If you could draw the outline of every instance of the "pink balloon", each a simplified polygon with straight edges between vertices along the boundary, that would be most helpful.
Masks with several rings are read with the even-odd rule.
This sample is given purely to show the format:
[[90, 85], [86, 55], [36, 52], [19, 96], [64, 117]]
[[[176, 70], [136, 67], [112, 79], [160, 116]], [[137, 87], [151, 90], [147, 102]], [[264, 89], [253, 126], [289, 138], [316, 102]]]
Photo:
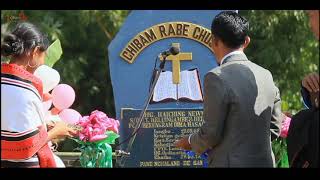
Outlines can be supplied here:
[[65, 122], [69, 124], [76, 124], [79, 120], [82, 117], [80, 113], [72, 109], [66, 109], [62, 110], [59, 114], [59, 117]]
[[52, 99], [53, 103], [56, 108], [61, 110], [69, 108], [73, 103], [75, 99], [75, 93], [72, 87], [66, 84], [60, 84], [54, 88], [52, 92]]

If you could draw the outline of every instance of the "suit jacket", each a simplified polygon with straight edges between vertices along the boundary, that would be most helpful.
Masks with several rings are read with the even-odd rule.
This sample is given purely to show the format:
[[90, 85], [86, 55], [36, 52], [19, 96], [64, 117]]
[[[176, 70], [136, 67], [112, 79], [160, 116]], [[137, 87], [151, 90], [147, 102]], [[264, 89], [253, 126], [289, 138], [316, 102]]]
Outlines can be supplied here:
[[275, 167], [275, 162], [272, 150], [271, 140], [277, 138], [280, 134], [281, 123], [283, 119], [281, 111], [281, 103], [279, 91], [275, 85], [271, 73], [267, 70], [249, 61], [244, 53], [242, 54], [235, 54], [230, 56], [225, 59], [222, 65], [212, 70], [206, 74], [204, 84], [204, 123], [197, 133], [191, 135], [190, 142], [193, 150], [198, 153], [202, 153], [211, 148], [208, 154], [209, 167]]

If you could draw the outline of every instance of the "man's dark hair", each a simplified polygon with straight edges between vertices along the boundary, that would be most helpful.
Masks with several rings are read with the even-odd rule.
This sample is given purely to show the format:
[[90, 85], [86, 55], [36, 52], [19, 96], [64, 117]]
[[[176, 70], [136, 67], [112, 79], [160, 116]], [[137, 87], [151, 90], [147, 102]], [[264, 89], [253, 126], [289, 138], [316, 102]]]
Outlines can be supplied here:
[[215, 16], [213, 20], [211, 27], [212, 35], [213, 33], [214, 38], [220, 39], [228, 48], [232, 48], [233, 49], [238, 48], [243, 44], [244, 44], [246, 36], [248, 36], [249, 24], [249, 22], [244, 18], [234, 11], [224, 11]]

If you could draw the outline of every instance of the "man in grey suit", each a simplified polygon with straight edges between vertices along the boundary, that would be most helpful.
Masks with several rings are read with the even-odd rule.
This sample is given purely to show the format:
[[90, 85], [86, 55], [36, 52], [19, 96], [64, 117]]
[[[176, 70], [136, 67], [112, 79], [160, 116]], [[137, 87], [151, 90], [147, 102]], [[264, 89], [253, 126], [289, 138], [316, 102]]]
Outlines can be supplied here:
[[234, 11], [223, 11], [214, 18], [211, 29], [214, 38], [212, 40], [212, 48], [215, 54], [217, 61], [220, 66], [212, 70], [206, 74], [204, 82], [204, 123], [197, 133], [192, 134], [175, 142], [176, 146], [186, 150], [192, 150], [199, 154], [209, 150], [208, 155], [209, 167], [275, 167], [275, 162], [272, 148], [271, 141], [279, 136], [283, 115], [281, 111], [281, 103], [279, 91], [275, 85], [271, 73], [267, 70], [248, 60], [243, 51], [248, 45], [250, 41], [248, 34], [249, 22]]

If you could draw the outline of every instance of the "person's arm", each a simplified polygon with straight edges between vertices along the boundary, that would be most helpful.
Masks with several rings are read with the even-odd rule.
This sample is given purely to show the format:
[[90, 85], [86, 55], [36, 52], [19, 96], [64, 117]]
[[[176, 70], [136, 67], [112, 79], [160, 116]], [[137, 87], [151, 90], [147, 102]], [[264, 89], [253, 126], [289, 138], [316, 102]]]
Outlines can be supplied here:
[[201, 127], [198, 132], [191, 135], [190, 138], [190, 143], [192, 148], [195, 152], [200, 154], [204, 152], [208, 149], [213, 147], [220, 143], [223, 135], [224, 124], [228, 110], [228, 98], [227, 89], [224, 84], [222, 79], [213, 73], [209, 73], [205, 76], [204, 87], [204, 114], [203, 112], [204, 123]]
[[66, 137], [70, 137], [74, 136], [77, 132], [74, 129], [64, 122], [63, 121], [59, 121], [55, 123], [52, 129], [48, 131], [48, 133], [47, 142], [52, 140], [53, 139]]
[[276, 96], [275, 94], [274, 105], [272, 112], [271, 121], [270, 129], [271, 133], [271, 140], [273, 140], [279, 137], [281, 132], [281, 128], [282, 122], [283, 121], [285, 116], [284, 115], [281, 110], [281, 102], [280, 93], [279, 89], [275, 86]]

